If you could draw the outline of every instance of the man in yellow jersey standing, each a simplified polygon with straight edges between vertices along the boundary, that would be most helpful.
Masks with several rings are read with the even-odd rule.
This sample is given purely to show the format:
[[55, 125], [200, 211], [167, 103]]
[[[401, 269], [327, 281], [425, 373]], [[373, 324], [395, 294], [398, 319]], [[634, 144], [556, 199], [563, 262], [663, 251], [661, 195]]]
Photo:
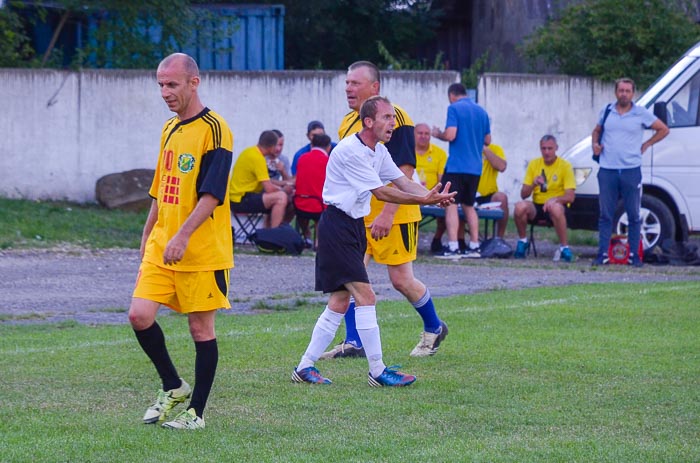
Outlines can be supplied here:
[[[448, 333], [447, 325], [438, 317], [428, 288], [414, 276], [412, 262], [417, 258], [418, 226], [421, 219], [420, 207], [415, 205], [399, 205], [382, 202], [372, 197], [370, 214], [364, 218], [367, 238], [366, 264], [371, 256], [378, 263], [387, 265], [388, 274], [394, 288], [405, 296], [414, 307], [423, 320], [423, 328], [420, 341], [409, 355], [419, 357], [434, 355]], [[363, 126], [358, 110], [368, 98], [378, 95], [380, 90], [380, 74], [376, 65], [367, 61], [358, 61], [348, 67], [345, 90], [350, 112], [343, 118], [338, 133], [341, 140], [360, 131]], [[393, 104], [396, 115], [396, 126], [390, 139], [385, 145], [395, 163], [407, 177], [412, 178], [416, 165], [414, 128], [412, 120], [402, 108]], [[355, 301], [351, 299], [350, 306], [345, 315], [346, 337], [341, 343], [322, 355], [322, 359], [345, 357], [366, 357], [355, 323]]]
[[[218, 349], [215, 331], [215, 315], [218, 308], [231, 308], [228, 299], [229, 273], [233, 263], [230, 211], [228, 205], [228, 179], [231, 166], [233, 137], [227, 124], [222, 117], [203, 105], [198, 95], [200, 81], [198, 65], [190, 56], [176, 52], [162, 60], [157, 69], [156, 77], [165, 103], [176, 115], [165, 123], [162, 133], [157, 167], [150, 191], [153, 201], [144, 227], [140, 249], [142, 257], [128, 317], [140, 345], [154, 365], [162, 381], [155, 403], [147, 409], [142, 421], [147, 424], [162, 422], [163, 427], [177, 429], [201, 429], [205, 427], [203, 413], [214, 379], [218, 361]], [[194, 390], [180, 377], [168, 353], [163, 332], [155, 319], [161, 304], [188, 316], [189, 328], [196, 350], [194, 378]], [[191, 401], [182, 412], [171, 418], [171, 410], [191, 396]]]

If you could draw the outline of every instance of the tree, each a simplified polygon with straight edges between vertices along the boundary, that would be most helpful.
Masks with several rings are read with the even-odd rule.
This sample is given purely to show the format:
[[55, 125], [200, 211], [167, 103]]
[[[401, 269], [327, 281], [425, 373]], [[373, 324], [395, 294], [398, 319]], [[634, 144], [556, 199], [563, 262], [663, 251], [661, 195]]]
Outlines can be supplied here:
[[535, 70], [542, 70], [542, 65], [551, 66], [566, 74], [592, 76], [609, 82], [624, 75], [634, 78], [641, 89], [650, 84], [689, 47], [700, 39], [700, 25], [694, 24], [682, 7], [671, 1], [658, 0], [589, 0], [579, 4], [572, 5], [564, 10], [560, 19], [552, 20], [529, 36], [521, 51]]
[[20, 17], [16, 12], [8, 7], [0, 8], [0, 67], [23, 67], [34, 59], [35, 54]]

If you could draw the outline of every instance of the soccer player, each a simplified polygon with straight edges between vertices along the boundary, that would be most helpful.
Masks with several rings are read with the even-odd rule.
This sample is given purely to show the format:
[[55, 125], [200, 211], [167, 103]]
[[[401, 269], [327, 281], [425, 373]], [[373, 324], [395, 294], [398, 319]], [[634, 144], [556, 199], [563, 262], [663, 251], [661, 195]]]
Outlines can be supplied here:
[[[330, 294], [327, 306], [318, 319], [312, 333], [310, 342], [292, 376], [293, 382], [317, 384], [331, 384], [330, 380], [322, 376], [314, 365], [324, 350], [332, 341], [345, 313], [349, 310], [350, 295], [355, 299], [356, 327], [363, 343], [369, 365], [368, 384], [374, 387], [409, 386], [417, 378], [388, 367], [383, 363], [380, 334], [376, 314], [376, 297], [371, 286], [364, 261], [367, 240], [363, 218], [370, 212], [370, 196], [396, 204], [437, 204], [444, 206], [450, 203], [454, 194], [447, 193], [449, 184], [442, 193], [440, 183], [429, 191], [407, 177], [396, 165], [382, 142], [387, 142], [392, 136], [396, 122], [394, 108], [386, 98], [376, 96], [366, 100], [360, 109], [362, 131], [343, 140], [337, 145], [329, 159], [323, 191], [323, 200], [328, 206], [320, 218], [316, 262], [316, 289]], [[378, 240], [387, 237], [389, 230], [377, 230], [372, 237]], [[384, 184], [392, 181], [394, 188]]]
[[[367, 237], [366, 264], [371, 256], [377, 263], [387, 265], [388, 274], [394, 288], [407, 298], [424, 321], [420, 341], [409, 355], [419, 357], [434, 355], [448, 333], [447, 325], [438, 317], [428, 288], [414, 276], [412, 262], [417, 258], [418, 227], [421, 217], [419, 206], [387, 204], [373, 197], [371, 204], [371, 212], [364, 218]], [[362, 121], [359, 111], [363, 103], [372, 96], [378, 95], [380, 88], [380, 74], [376, 65], [367, 61], [358, 61], [349, 66], [346, 81], [346, 97], [351, 111], [344, 117], [338, 133], [341, 140], [362, 130]], [[394, 162], [408, 178], [412, 178], [416, 164], [414, 128], [411, 118], [398, 105], [393, 105], [396, 115], [396, 126], [390, 140], [386, 140], [386, 146]], [[345, 315], [346, 333], [345, 340], [323, 355], [324, 359], [343, 357], [364, 357], [363, 344], [355, 325], [355, 313], [356, 301], [350, 301], [350, 308]]]
[[[153, 364], [162, 381], [155, 403], [148, 408], [143, 418], [144, 423], [161, 423], [165, 428], [184, 429], [200, 429], [205, 427], [203, 414], [213, 383], [218, 361], [218, 349], [215, 331], [215, 316], [217, 308], [231, 308], [228, 299], [229, 273], [233, 265], [232, 238], [227, 186], [232, 159], [233, 137], [227, 124], [222, 117], [203, 105], [198, 95], [200, 80], [198, 66], [192, 57], [176, 52], [162, 60], [157, 69], [156, 77], [165, 103], [176, 115], [165, 123], [162, 131], [159, 158], [150, 194], [154, 198], [144, 227], [140, 249], [142, 257], [128, 317], [140, 345]], [[169, 355], [163, 333], [155, 318], [161, 304], [181, 313], [187, 314], [190, 332], [195, 346], [194, 389], [180, 376]], [[171, 413], [174, 407], [192, 397], [184, 411], [172, 418]]]

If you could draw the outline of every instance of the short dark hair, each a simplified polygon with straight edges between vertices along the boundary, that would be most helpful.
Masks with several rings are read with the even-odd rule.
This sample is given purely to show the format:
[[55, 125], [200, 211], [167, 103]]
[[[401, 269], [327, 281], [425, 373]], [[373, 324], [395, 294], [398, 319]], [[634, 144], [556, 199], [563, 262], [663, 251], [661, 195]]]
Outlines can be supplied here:
[[319, 128], [325, 130], [323, 123], [317, 120], [312, 120], [314, 121], [309, 122], [307, 126], [307, 134], [311, 132], [311, 131]]
[[380, 72], [378, 67], [374, 63], [367, 61], [358, 61], [353, 63], [348, 67], [348, 71], [352, 71], [356, 69], [361, 67], [365, 67], [369, 69], [370, 73], [370, 80], [373, 82], [380, 82]]
[[284, 136], [282, 132], [280, 130], [276, 129], [272, 129], [271, 131], [275, 133], [278, 137], [279, 138], [283, 138]]
[[311, 147], [315, 147], [324, 148], [328, 147], [331, 143], [331, 137], [325, 134], [315, 134], [312, 136], [311, 143]]
[[452, 83], [448, 88], [448, 95], [450, 94], [460, 96], [466, 96], [467, 94], [466, 88], [460, 83]]
[[620, 83], [624, 83], [631, 84], [633, 92], [635, 91], [635, 85], [634, 81], [631, 78], [623, 77], [616, 80], [615, 81], [615, 91], [617, 90]]
[[372, 96], [365, 101], [362, 105], [360, 109], [360, 116], [364, 128], [364, 119], [369, 117], [374, 120], [378, 111], [378, 106], [381, 101], [390, 105], [392, 104], [386, 97], [378, 96]]
[[278, 142], [279, 138], [277, 134], [274, 130], [266, 130], [261, 133], [258, 141], [258, 145], [264, 147], [271, 147], [276, 146], [277, 142]]

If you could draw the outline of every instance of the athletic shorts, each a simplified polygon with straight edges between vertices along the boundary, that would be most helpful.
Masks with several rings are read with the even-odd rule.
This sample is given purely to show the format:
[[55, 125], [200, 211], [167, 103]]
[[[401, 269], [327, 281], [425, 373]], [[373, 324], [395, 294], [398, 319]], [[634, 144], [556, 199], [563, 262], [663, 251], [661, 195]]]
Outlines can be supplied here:
[[449, 181], [451, 182], [450, 192], [457, 192], [455, 199], [455, 204], [464, 204], [471, 206], [474, 204], [480, 178], [480, 175], [464, 174], [455, 174], [445, 172], [441, 178], [441, 182], [443, 185]]
[[479, 196], [475, 198], [475, 202], [479, 205], [485, 204], [491, 202], [491, 200], [493, 196], [493, 194], [489, 194], [491, 195], [481, 196]]
[[195, 272], [187, 272], [175, 271], [146, 262], [142, 262], [138, 274], [133, 296], [157, 302], [181, 313], [208, 311], [231, 307], [228, 297], [229, 279], [230, 269]]
[[418, 226], [419, 222], [413, 222], [402, 224], [393, 224], [387, 237], [380, 240], [374, 240], [371, 236], [371, 228], [366, 228], [366, 233], [367, 247], [366, 254], [372, 256], [376, 263], [387, 265], [399, 265], [416, 260], [417, 255], [418, 233]]
[[315, 265], [315, 290], [328, 293], [346, 289], [345, 284], [352, 282], [360, 282], [369, 283], [369, 279], [364, 262], [364, 256], [367, 246], [364, 222], [363, 218], [353, 219], [341, 210], [333, 206], [329, 206], [322, 214], [318, 224], [317, 232], [318, 244]]
[[231, 210], [235, 213], [264, 213], [269, 211], [264, 207], [263, 197], [263, 193], [247, 193], [242, 197], [240, 202], [230, 202]]
[[544, 204], [533, 204], [535, 208], [536, 212], [535, 219], [534, 217], [533, 222], [544, 221], [551, 223], [551, 219], [549, 213], [545, 212], [543, 208]]

